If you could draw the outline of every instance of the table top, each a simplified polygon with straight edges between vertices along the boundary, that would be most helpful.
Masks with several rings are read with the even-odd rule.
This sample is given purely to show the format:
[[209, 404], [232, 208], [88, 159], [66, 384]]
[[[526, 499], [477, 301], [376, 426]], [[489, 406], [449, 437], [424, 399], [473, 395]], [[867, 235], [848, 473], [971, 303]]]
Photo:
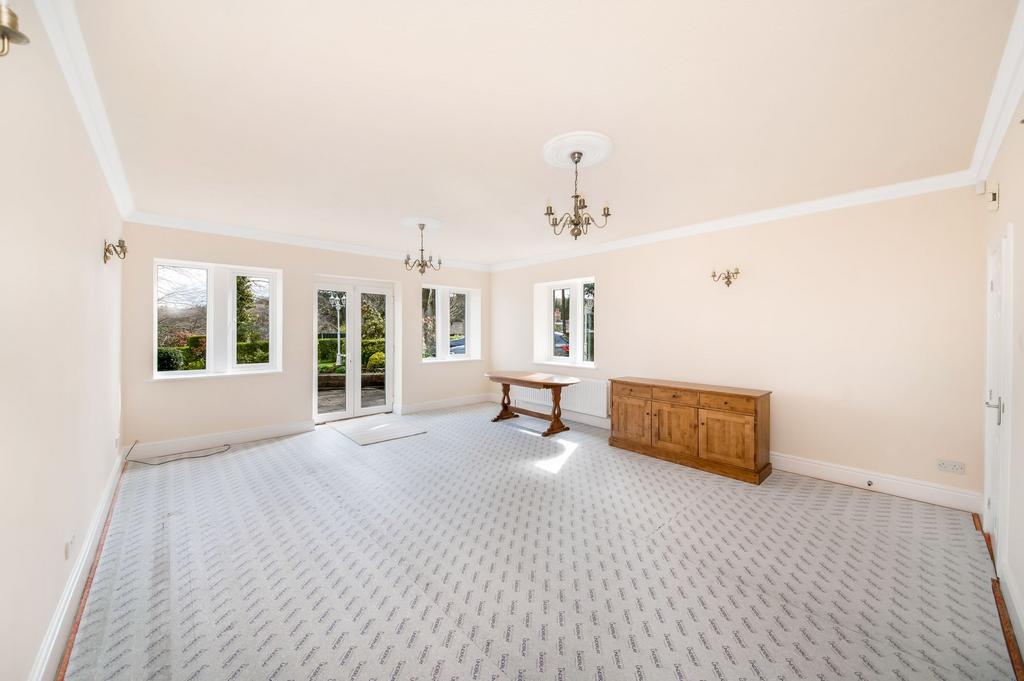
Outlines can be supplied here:
[[579, 383], [580, 379], [575, 377], [537, 372], [515, 371], [493, 371], [483, 374], [492, 382], [515, 385], [523, 387], [541, 388], [564, 387]]

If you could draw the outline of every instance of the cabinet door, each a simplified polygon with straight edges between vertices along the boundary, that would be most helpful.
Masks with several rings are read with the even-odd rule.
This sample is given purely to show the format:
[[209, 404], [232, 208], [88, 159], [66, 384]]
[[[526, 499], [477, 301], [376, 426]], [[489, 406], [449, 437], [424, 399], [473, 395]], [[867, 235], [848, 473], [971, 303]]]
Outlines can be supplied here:
[[638, 398], [618, 395], [613, 397], [612, 412], [612, 424], [613, 436], [620, 439], [649, 445], [651, 441], [651, 424], [650, 401]]
[[708, 460], [753, 469], [755, 454], [755, 418], [749, 415], [727, 412], [699, 409], [699, 456]]
[[666, 403], [652, 402], [652, 443], [655, 448], [667, 454], [672, 454], [688, 456], [697, 456], [698, 448], [698, 410], [694, 407], [689, 407]]

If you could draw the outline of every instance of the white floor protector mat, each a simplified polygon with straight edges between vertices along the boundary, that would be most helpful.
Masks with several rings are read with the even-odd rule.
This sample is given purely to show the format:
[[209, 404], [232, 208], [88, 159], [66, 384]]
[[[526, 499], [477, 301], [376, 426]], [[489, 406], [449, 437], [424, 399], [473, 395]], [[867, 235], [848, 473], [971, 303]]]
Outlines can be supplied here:
[[389, 414], [385, 415], [360, 418], [331, 424], [333, 428], [361, 446], [423, 434], [427, 432], [421, 423], [415, 423], [403, 418]]

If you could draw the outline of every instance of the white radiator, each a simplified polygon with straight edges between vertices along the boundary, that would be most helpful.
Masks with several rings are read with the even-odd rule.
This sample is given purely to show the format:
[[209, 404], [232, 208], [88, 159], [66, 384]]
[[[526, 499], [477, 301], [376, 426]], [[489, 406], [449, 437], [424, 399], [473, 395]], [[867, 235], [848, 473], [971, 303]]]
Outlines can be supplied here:
[[[604, 418], [609, 416], [609, 382], [604, 379], [584, 379], [579, 383], [562, 389], [561, 398], [561, 407], [564, 411], [568, 411]], [[551, 397], [550, 390], [544, 389], [525, 388], [513, 385], [510, 392], [510, 396], [516, 406], [526, 407], [539, 405], [551, 407]]]

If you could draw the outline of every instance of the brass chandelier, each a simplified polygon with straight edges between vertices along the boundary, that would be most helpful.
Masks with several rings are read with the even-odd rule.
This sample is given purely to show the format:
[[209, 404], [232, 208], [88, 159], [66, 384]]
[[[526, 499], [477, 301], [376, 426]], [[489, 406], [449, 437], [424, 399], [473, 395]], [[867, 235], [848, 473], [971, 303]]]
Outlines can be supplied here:
[[440, 257], [434, 262], [432, 255], [425, 257], [424, 240], [424, 231], [427, 224], [420, 222], [418, 226], [420, 233], [420, 256], [414, 261], [408, 253], [404, 262], [407, 271], [411, 271], [417, 268], [421, 275], [425, 274], [426, 270], [429, 269], [436, 271], [440, 270], [442, 266], [442, 261]]
[[20, 31], [17, 15], [9, 8], [6, 0], [0, 0], [0, 57], [6, 56], [9, 53], [11, 44], [25, 44], [29, 43], [28, 37]]
[[582, 235], [586, 235], [590, 227], [601, 229], [605, 227], [611, 214], [609, 206], [605, 205], [602, 211], [603, 222], [598, 223], [588, 210], [588, 205], [585, 198], [580, 192], [578, 184], [579, 176], [579, 164], [583, 157], [583, 151], [574, 151], [569, 155], [574, 167], [574, 192], [572, 196], [573, 207], [571, 212], [564, 213], [561, 217], [556, 219], [553, 208], [549, 201], [544, 214], [547, 218], [555, 236], [559, 236], [568, 228], [569, 233], [575, 240]]

